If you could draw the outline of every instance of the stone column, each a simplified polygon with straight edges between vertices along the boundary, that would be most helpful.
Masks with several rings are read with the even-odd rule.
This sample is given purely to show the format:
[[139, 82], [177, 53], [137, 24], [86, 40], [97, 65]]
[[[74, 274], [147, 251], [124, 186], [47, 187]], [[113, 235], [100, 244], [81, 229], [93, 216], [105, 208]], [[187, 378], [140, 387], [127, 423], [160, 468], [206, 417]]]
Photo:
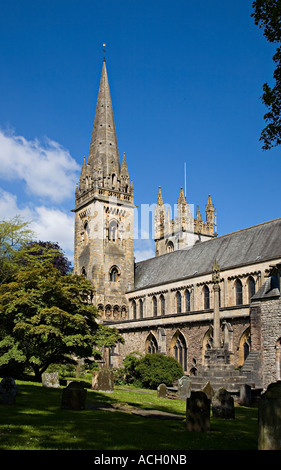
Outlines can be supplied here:
[[215, 349], [220, 348], [220, 323], [219, 302], [219, 294], [220, 286], [219, 288], [220, 276], [220, 269], [218, 265], [215, 260], [215, 262], [213, 266], [213, 275], [212, 277], [214, 285], [213, 287], [214, 291], [214, 308], [213, 329], [213, 348]]

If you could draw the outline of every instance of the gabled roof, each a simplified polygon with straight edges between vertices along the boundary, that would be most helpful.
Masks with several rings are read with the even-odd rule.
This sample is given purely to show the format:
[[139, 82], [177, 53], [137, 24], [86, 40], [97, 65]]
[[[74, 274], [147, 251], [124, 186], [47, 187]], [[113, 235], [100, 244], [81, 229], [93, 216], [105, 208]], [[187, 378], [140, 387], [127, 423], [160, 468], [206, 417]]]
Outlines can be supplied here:
[[212, 272], [212, 267], [215, 259], [222, 270], [248, 265], [264, 261], [268, 261], [281, 258], [281, 218], [271, 221], [212, 239], [208, 241], [197, 243], [188, 249], [180, 250], [140, 262], [136, 263], [135, 270], [135, 290], [187, 278], [196, 277], [200, 275]]

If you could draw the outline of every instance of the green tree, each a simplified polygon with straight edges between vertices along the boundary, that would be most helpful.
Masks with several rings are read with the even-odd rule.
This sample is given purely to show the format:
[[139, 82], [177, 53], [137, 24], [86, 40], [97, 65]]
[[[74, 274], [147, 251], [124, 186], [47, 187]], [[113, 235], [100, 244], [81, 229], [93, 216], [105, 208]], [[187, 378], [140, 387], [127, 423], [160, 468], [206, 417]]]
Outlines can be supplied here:
[[52, 364], [73, 363], [74, 358], [90, 358], [96, 353], [97, 345], [112, 345], [121, 340], [120, 335], [114, 331], [107, 332], [105, 326], [100, 327], [97, 322], [97, 309], [92, 305], [93, 288], [92, 284], [82, 276], [72, 274], [64, 275], [50, 263], [38, 267], [26, 267], [15, 274], [13, 281], [0, 286], [0, 366], [7, 364], [11, 361], [21, 362], [32, 367], [36, 378], [40, 382], [42, 373]]
[[48, 262], [52, 263], [54, 267], [58, 269], [62, 275], [66, 275], [72, 271], [71, 263], [68, 259], [63, 252], [62, 248], [56, 243], [49, 241], [29, 241], [23, 245], [17, 254], [17, 259], [18, 263], [21, 267], [28, 266], [38, 266], [43, 265]]
[[264, 116], [265, 121], [268, 122], [267, 126], [261, 132], [260, 140], [263, 141], [263, 149], [267, 150], [272, 148], [281, 144], [281, 49], [280, 45], [281, 39], [281, 0], [255, 0], [252, 5], [254, 10], [253, 16], [256, 25], [263, 29], [263, 33], [267, 40], [272, 43], [279, 44], [273, 57], [273, 60], [276, 65], [273, 76], [276, 84], [271, 88], [266, 82], [263, 86], [263, 90], [262, 101], [268, 109], [268, 111]]
[[18, 256], [20, 249], [34, 238], [34, 232], [29, 227], [30, 222], [26, 222], [21, 217], [17, 216], [9, 220], [4, 220], [0, 221], [0, 284], [10, 281], [18, 266]]

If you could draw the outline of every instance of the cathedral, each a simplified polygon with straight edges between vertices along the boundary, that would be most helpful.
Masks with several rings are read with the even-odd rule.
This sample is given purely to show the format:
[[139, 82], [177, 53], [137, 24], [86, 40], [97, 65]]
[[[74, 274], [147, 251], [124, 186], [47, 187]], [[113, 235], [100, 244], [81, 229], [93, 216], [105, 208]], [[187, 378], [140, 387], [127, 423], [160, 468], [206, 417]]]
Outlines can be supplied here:
[[246, 375], [254, 387], [264, 388], [272, 381], [281, 379], [281, 311], [280, 288], [281, 248], [281, 219], [277, 219], [221, 236], [217, 235], [216, 212], [211, 195], [207, 195], [204, 220], [198, 206], [195, 214], [190, 210], [183, 189], [179, 188], [176, 215], [172, 218], [159, 185], [154, 214], [155, 257], [136, 263], [134, 255], [134, 190], [125, 155], [120, 159], [106, 64], [104, 59], [102, 69], [88, 159], [83, 161], [80, 178], [75, 191], [75, 237], [74, 270], [91, 280], [95, 289], [94, 302], [99, 312], [99, 321], [116, 327], [125, 339], [124, 344], [119, 344], [106, 353], [107, 366], [121, 368], [123, 360], [128, 353], [159, 353], [172, 356], [180, 362], [186, 375], [196, 377], [206, 362], [207, 352], [213, 347], [215, 299], [214, 266], [219, 275], [217, 279], [219, 321], [217, 342], [220, 348], [227, 349], [230, 363]]

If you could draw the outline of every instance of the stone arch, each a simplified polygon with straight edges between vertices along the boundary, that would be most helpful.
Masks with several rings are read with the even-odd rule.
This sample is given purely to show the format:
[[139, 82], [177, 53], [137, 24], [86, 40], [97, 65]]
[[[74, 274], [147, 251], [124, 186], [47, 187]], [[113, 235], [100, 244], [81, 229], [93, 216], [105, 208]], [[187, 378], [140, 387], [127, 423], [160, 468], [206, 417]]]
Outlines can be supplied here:
[[170, 239], [167, 243], [166, 249], [167, 253], [173, 252], [174, 250], [174, 245], [172, 241]]
[[127, 307], [126, 305], [122, 305], [121, 308], [121, 319], [126, 319], [127, 317]]
[[204, 285], [202, 290], [203, 296], [204, 310], [206, 310], [210, 309], [210, 290], [208, 286], [206, 285]]
[[150, 332], [146, 339], [145, 344], [145, 352], [150, 354], [154, 354], [158, 352], [158, 343], [156, 338], [152, 332]]
[[184, 371], [186, 372], [187, 370], [187, 342], [183, 334], [180, 330], [177, 330], [173, 337], [172, 338], [170, 348], [170, 353], [182, 366]]
[[234, 285], [235, 289], [235, 300], [236, 305], [242, 305], [243, 303], [243, 287], [242, 282], [238, 277], [235, 281]]
[[108, 225], [108, 240], [111, 241], [115, 242], [117, 239], [118, 233], [117, 235], [118, 227], [118, 223], [116, 219], [111, 219]]
[[211, 325], [208, 329], [204, 335], [202, 343], [202, 364], [204, 364], [206, 350], [211, 349], [213, 344], [213, 326]]
[[242, 334], [239, 341], [238, 352], [238, 366], [242, 366], [244, 363], [251, 349], [251, 344], [250, 327], [248, 327]]
[[120, 309], [119, 305], [114, 305], [113, 308], [113, 317], [115, 320], [120, 318]]
[[176, 311], [177, 313], [181, 313], [182, 311], [182, 296], [180, 291], [178, 290], [176, 293], [175, 297], [176, 305]]
[[118, 282], [118, 279], [120, 275], [120, 270], [117, 265], [112, 265], [109, 271], [109, 280], [114, 283]]
[[112, 315], [112, 306], [109, 304], [108, 303], [105, 307], [105, 316], [107, 319], [111, 317]]
[[247, 280], [248, 296], [248, 303], [252, 302], [251, 301], [251, 297], [255, 294], [256, 287], [256, 284], [254, 278], [251, 276], [249, 276]]

